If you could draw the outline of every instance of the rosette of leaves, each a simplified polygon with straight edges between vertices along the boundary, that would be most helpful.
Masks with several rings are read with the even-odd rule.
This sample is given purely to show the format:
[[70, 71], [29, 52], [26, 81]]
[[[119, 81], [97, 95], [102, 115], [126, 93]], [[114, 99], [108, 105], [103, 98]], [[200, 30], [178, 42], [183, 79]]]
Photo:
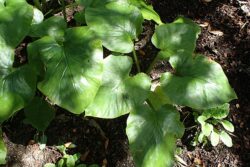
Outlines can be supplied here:
[[[36, 17], [33, 18], [33, 7], [27, 4], [26, 0], [5, 0], [0, 2], [0, 58], [1, 56], [0, 65], [0, 103], [1, 107], [0, 112], [0, 122], [2, 122], [10, 117], [12, 114], [21, 109], [31, 100], [34, 95], [35, 91], [36, 81], [36, 76], [33, 69], [31, 65], [26, 65], [16, 68], [13, 67], [14, 57], [14, 50], [21, 42], [28, 33], [30, 29], [32, 22], [35, 22]], [[18, 25], [18, 28], [15, 26]]]
[[85, 115], [87, 116], [91, 116], [105, 118], [115, 118], [128, 113], [135, 110], [136, 107], [144, 102], [148, 96], [150, 90], [151, 82], [150, 78], [144, 73], [140, 73], [132, 77], [129, 76], [133, 61], [130, 57], [122, 55], [123, 56], [115, 56], [111, 55], [104, 59], [104, 71], [101, 85], [92, 103], [86, 110]]
[[[203, 111], [201, 115], [197, 117], [197, 120], [201, 126], [201, 132], [198, 136], [198, 140], [201, 144], [207, 137], [211, 142], [212, 146], [217, 146], [219, 143], [219, 141], [222, 141], [226, 146], [231, 147], [232, 145], [232, 140], [228, 133], [229, 132], [234, 132], [234, 127], [232, 123], [225, 119], [228, 116], [229, 112], [229, 104], [224, 104], [224, 105], [214, 108], [206, 110]], [[221, 127], [217, 126], [220, 125]]]
[[195, 43], [200, 30], [196, 25], [189, 20], [181, 18], [172, 23], [158, 26], [155, 33], [152, 38], [153, 44], [161, 50], [158, 56], [162, 59], [168, 59], [173, 68], [173, 72], [167, 72], [162, 75], [161, 80], [161, 84], [162, 90], [169, 100], [175, 104], [189, 107], [197, 109], [207, 109], [219, 106], [237, 97], [234, 91], [231, 87], [226, 76], [223, 71], [220, 65], [214, 61], [202, 55], [193, 53], [195, 48]]
[[147, 105], [143, 105], [139, 107], [135, 111], [131, 112], [128, 118], [126, 132], [129, 140], [131, 153], [132, 153], [136, 166], [141, 167], [150, 167], [154, 166], [161, 167], [169, 167], [173, 166], [174, 152], [176, 143], [176, 139], [182, 137], [184, 131], [184, 127], [180, 120], [178, 111], [174, 107], [170, 105], [164, 105], [160, 107], [155, 109], [154, 107]]
[[[78, 114], [82, 113], [94, 98], [100, 85], [102, 76], [103, 68], [102, 62], [103, 60], [103, 55], [101, 41], [96, 39], [95, 33], [87, 27], [68, 28], [61, 33], [63, 28], [58, 28], [59, 33], [55, 31], [53, 34], [57, 34], [56, 36], [46, 36], [28, 45], [29, 60], [33, 63], [40, 62], [40, 66], [37, 66], [43, 68], [36, 71], [43, 71], [42, 78], [38, 85], [38, 89], [51, 100], [51, 102], [60, 106], [68, 110], [73, 113]], [[58, 39], [58, 34], [62, 34]], [[47, 20], [44, 24], [48, 24]], [[40, 32], [43, 34], [46, 32]]]

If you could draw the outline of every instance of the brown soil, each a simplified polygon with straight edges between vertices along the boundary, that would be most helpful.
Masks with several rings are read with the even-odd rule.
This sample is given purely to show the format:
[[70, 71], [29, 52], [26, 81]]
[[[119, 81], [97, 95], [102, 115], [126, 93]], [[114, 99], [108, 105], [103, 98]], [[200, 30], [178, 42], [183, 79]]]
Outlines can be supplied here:
[[[233, 138], [234, 144], [232, 148], [228, 148], [221, 144], [216, 147], [207, 146], [203, 148], [202, 146], [193, 147], [189, 144], [193, 138], [197, 128], [191, 128], [195, 123], [190, 113], [188, 116], [188, 110], [182, 112], [182, 118], [185, 118], [184, 124], [187, 128], [184, 136], [177, 144], [182, 150], [180, 157], [186, 164], [186, 166], [204, 166], [208, 167], [212, 166], [217, 167], [231, 166], [240, 167], [250, 166], [250, 69], [250, 34], [249, 13], [246, 13], [246, 8], [250, 9], [250, 3], [245, 0], [214, 0], [210, 3], [206, 3], [196, 0], [154, 0], [150, 1], [164, 22], [172, 22], [177, 16], [182, 15], [192, 19], [202, 27], [202, 31], [197, 43], [197, 47], [196, 52], [201, 53], [207, 56], [221, 64], [232, 86], [238, 95], [238, 99], [231, 102], [231, 113], [229, 118], [233, 123], [235, 127], [235, 132]], [[134, 164], [129, 152], [128, 141], [125, 131], [127, 115], [113, 120], [108, 120], [89, 118], [82, 118], [56, 107], [57, 113], [56, 117], [50, 125], [45, 134], [48, 138], [47, 148], [41, 151], [38, 146], [33, 140], [36, 134], [36, 130], [29, 125], [23, 124], [23, 112], [21, 111], [15, 116], [3, 125], [4, 139], [8, 148], [7, 166], [27, 166], [39, 167], [48, 162], [56, 162], [62, 155], [55, 147], [55, 145], [71, 142], [76, 144], [76, 148], [68, 150], [68, 153], [80, 153], [82, 162], [89, 164], [99, 164], [100, 166], [121, 167], [133, 167]], [[150, 22], [146, 22], [144, 27], [144, 31], [137, 45], [137, 52], [139, 56], [142, 69], [146, 70], [158, 51], [150, 42], [154, 29], [154, 24]], [[168, 68], [168, 64], [164, 62], [159, 62], [151, 76], [155, 79], [164, 71]], [[26, 41], [15, 50], [17, 55], [25, 54]], [[28, 60], [24, 57], [17, 56], [18, 61], [22, 64]], [[181, 166], [180, 162], [176, 162], [175, 166]], [[245, 4], [245, 8], [241, 7]]]

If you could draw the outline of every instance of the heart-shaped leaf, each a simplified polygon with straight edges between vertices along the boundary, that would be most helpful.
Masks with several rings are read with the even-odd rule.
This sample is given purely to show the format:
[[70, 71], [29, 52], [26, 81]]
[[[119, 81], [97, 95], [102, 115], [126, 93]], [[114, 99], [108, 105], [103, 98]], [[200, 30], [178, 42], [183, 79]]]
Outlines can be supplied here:
[[45, 66], [45, 73], [44, 80], [38, 84], [39, 90], [43, 93], [54, 103], [76, 114], [81, 114], [94, 98], [100, 84], [102, 76], [102, 63], [103, 57], [101, 41], [97, 40], [93, 32], [86, 27], [79, 27], [65, 30], [64, 43], [58, 43], [53, 37], [47, 36], [33, 43], [28, 46], [28, 52], [31, 60], [37, 60], [33, 57], [39, 57]]
[[161, 85], [163, 90], [170, 100], [176, 104], [180, 105], [187, 106], [197, 109], [206, 109], [216, 107], [224, 104], [228, 102], [233, 99], [237, 98], [235, 93], [229, 84], [228, 80], [219, 64], [201, 55], [197, 55], [193, 57], [184, 53], [177, 53], [176, 55], [172, 55], [169, 60], [175, 71], [175, 73], [164, 73], [161, 78]]
[[51, 106], [39, 97], [35, 97], [28, 106], [25, 107], [24, 112], [26, 117], [25, 122], [29, 123], [30, 124], [38, 130], [41, 131], [45, 131], [48, 126], [55, 116], [55, 113]]
[[131, 4], [139, 8], [140, 9], [144, 19], [148, 20], [152, 20], [156, 22], [158, 24], [163, 24], [160, 18], [160, 17], [155, 10], [154, 10], [152, 5], [145, 4], [147, 3], [143, 0], [128, 0]]
[[168, 24], [163, 24], [157, 27], [154, 34], [152, 38], [152, 43], [159, 49], [161, 49], [161, 52], [159, 54], [159, 59], [164, 59], [170, 57], [170, 56], [178, 51], [189, 53], [193, 53], [194, 50], [196, 45], [196, 40], [200, 32], [200, 28], [190, 20], [180, 17], [180, 18], [175, 21], [175, 22]]
[[89, 25], [93, 31], [95, 31], [102, 40], [104, 46], [110, 50], [115, 52], [126, 53], [132, 52], [134, 46], [134, 42], [133, 42], [142, 31], [142, 26], [143, 18], [139, 9], [136, 7], [127, 3], [117, 2], [110, 2], [103, 6], [99, 6], [94, 8], [87, 8], [85, 14], [87, 25]]
[[[32, 6], [28, 5], [25, 0], [6, 0], [6, 6], [0, 7], [0, 46], [1, 47], [1, 45], [5, 45], [13, 49], [19, 44], [28, 33], [30, 29], [30, 27], [33, 17], [33, 10]], [[2, 48], [1, 48], [0, 49], [2, 53]]]
[[105, 118], [115, 118], [128, 113], [134, 110], [137, 105], [141, 105], [147, 97], [149, 93], [151, 82], [150, 78], [145, 74], [141, 73], [131, 78], [129, 75], [132, 65], [132, 58], [125, 56], [114, 56], [112, 55], [104, 59], [104, 71], [102, 83], [98, 91], [94, 100], [90, 106], [86, 109], [85, 116], [91, 116]]
[[168, 167], [172, 166], [174, 155], [176, 138], [180, 138], [184, 132], [184, 126], [180, 121], [179, 114], [176, 109], [169, 105], [165, 105], [156, 111], [151, 110], [147, 105], [145, 105], [130, 113], [127, 122], [127, 127], [126, 131], [129, 139], [130, 147], [136, 166], [141, 167], [153, 167], [151, 166], [160, 167]]
[[2, 132], [2, 128], [0, 131], [0, 163], [1, 165], [6, 163], [7, 149], [3, 140]]

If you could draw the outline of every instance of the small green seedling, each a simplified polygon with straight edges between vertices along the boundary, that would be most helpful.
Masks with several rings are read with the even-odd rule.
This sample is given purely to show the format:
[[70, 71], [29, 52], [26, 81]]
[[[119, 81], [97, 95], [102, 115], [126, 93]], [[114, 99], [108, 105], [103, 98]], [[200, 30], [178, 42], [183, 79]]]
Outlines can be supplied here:
[[201, 126], [201, 132], [197, 134], [194, 143], [195, 146], [198, 142], [206, 144], [208, 140], [211, 142], [212, 146], [217, 146], [221, 140], [227, 147], [232, 147], [232, 140], [229, 134], [233, 132], [234, 132], [234, 128], [233, 124], [229, 121], [225, 119], [228, 116], [229, 112], [229, 104], [224, 104], [222, 106], [206, 110], [199, 116], [196, 115], [197, 121]]

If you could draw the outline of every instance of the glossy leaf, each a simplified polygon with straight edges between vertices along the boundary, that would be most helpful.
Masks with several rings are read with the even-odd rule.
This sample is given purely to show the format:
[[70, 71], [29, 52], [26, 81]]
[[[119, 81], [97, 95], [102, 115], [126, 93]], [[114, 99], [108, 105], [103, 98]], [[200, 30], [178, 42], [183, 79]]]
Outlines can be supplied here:
[[55, 112], [49, 104], [40, 98], [39, 97], [35, 97], [28, 106], [25, 107], [24, 112], [26, 117], [25, 122], [29, 123], [30, 124], [38, 130], [41, 131], [45, 131], [48, 126], [55, 116]]
[[163, 24], [160, 18], [160, 17], [156, 11], [154, 10], [152, 5], [145, 4], [147, 3], [143, 0], [128, 0], [131, 4], [139, 8], [140, 9], [144, 19], [148, 20], [152, 20], [156, 22], [158, 24]]
[[232, 123], [226, 120], [222, 120], [221, 123], [226, 130], [230, 132], [234, 132], [234, 127]]
[[101, 6], [93, 8], [87, 8], [85, 14], [87, 25], [94, 31], [95, 31], [102, 40], [104, 46], [110, 50], [115, 52], [126, 53], [132, 52], [134, 46], [134, 42], [133, 42], [142, 31], [142, 26], [143, 18], [139, 9], [134, 6], [127, 3], [115, 2], [109, 2], [105, 6]]
[[[2, 47], [6, 46], [7, 47], [13, 49], [21, 42], [28, 33], [30, 29], [30, 27], [33, 17], [33, 10], [32, 6], [28, 5], [25, 0], [7, 0], [6, 2], [6, 6], [2, 7], [0, 7], [0, 49], [2, 53]], [[17, 27], [16, 25], [18, 25], [18, 29]]]
[[36, 60], [34, 57], [40, 58], [44, 65], [46, 70], [45, 73], [44, 80], [38, 84], [39, 90], [43, 93], [54, 103], [76, 114], [81, 114], [92, 101], [99, 87], [102, 76], [102, 55], [103, 57], [101, 42], [97, 40], [93, 32], [86, 27], [79, 27], [65, 30], [64, 43], [59, 43], [52, 37], [47, 36], [31, 44], [28, 49], [30, 58], [32, 60]]
[[230, 136], [224, 131], [221, 131], [220, 136], [220, 140], [228, 147], [232, 147], [233, 143], [232, 145], [232, 140]]
[[6, 163], [7, 149], [4, 142], [2, 134], [2, 130], [0, 130], [0, 165], [5, 164]]
[[93, 102], [86, 110], [85, 115], [87, 116], [91, 116], [105, 118], [115, 118], [128, 113], [134, 110], [137, 105], [141, 105], [145, 100], [148, 96], [151, 84], [150, 78], [146, 74], [140, 73], [133, 77], [130, 77], [129, 75], [132, 65], [132, 58], [125, 56], [115, 56], [111, 55], [104, 60], [104, 72], [101, 86], [100, 87]]
[[211, 134], [210, 138], [212, 146], [217, 146], [220, 140], [220, 134], [217, 132], [218, 131], [214, 129]]
[[170, 57], [170, 62], [176, 73], [171, 73], [167, 72], [162, 75], [161, 80], [161, 85], [164, 92], [166, 96], [168, 96], [170, 100], [176, 104], [180, 105], [187, 106], [197, 109], [204, 109], [213, 108], [224, 104], [237, 97], [234, 91], [231, 87], [226, 76], [223, 71], [219, 64], [201, 55], [197, 55], [193, 57], [184, 53], [179, 53]]
[[195, 48], [196, 44], [196, 40], [200, 31], [200, 29], [197, 25], [193, 24], [192, 24], [188, 21], [181, 21], [181, 19], [180, 19], [175, 22], [168, 24], [164, 24], [157, 27], [156, 28], [155, 32], [152, 38], [152, 43], [159, 49], [161, 49], [161, 52], [159, 54], [161, 59], [163, 59], [167, 58], [171, 56], [177, 52], [184, 52], [190, 54], [192, 54]]
[[176, 109], [169, 105], [166, 105], [156, 111], [151, 110], [148, 106], [144, 105], [139, 108], [135, 111], [131, 112], [128, 118], [127, 123], [127, 127], [126, 131], [129, 139], [131, 153], [132, 153], [136, 166], [141, 167], [153, 167], [151, 166], [160, 167], [169, 167], [173, 165], [173, 161], [174, 155], [176, 138], [180, 138], [183, 134], [184, 130], [184, 126], [180, 121], [179, 114]]
[[32, 25], [31, 30], [29, 34], [30, 36], [35, 37], [40, 37], [47, 36], [45, 35], [51, 36], [57, 39], [62, 40], [61, 38], [63, 38], [65, 30], [66, 30], [67, 26], [63, 17], [58, 16], [54, 16], [47, 19], [39, 24], [36, 24]]

